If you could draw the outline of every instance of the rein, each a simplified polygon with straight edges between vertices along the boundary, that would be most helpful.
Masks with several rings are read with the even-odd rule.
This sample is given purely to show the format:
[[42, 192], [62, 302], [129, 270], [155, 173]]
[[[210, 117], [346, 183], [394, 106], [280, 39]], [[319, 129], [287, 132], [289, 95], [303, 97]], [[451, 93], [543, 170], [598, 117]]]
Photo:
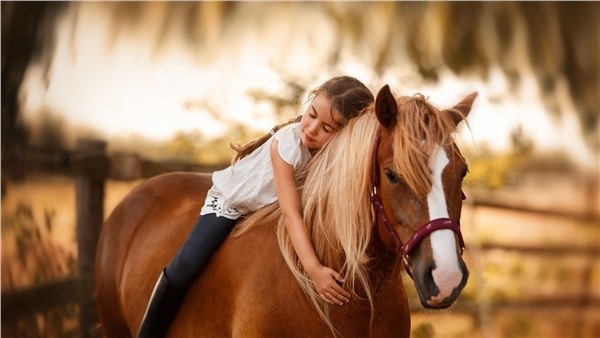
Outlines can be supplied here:
[[[406, 244], [402, 244], [398, 234], [389, 220], [384, 210], [381, 198], [378, 193], [377, 187], [379, 186], [380, 180], [378, 166], [378, 157], [377, 153], [380, 142], [382, 127], [379, 126], [377, 132], [373, 148], [372, 167], [372, 181], [373, 189], [371, 195], [371, 202], [375, 210], [375, 214], [374, 226], [376, 226], [379, 218], [381, 218], [386, 228], [391, 236], [397, 253], [401, 254], [404, 267], [410, 277], [413, 278], [409, 261], [409, 255], [420, 243], [425, 237], [438, 230], [445, 229], [453, 231], [458, 237], [461, 248], [461, 256], [465, 246], [461, 232], [459, 223], [447, 218], [440, 218], [432, 220], [419, 228], [407, 242]], [[464, 192], [463, 199], [465, 199]]]

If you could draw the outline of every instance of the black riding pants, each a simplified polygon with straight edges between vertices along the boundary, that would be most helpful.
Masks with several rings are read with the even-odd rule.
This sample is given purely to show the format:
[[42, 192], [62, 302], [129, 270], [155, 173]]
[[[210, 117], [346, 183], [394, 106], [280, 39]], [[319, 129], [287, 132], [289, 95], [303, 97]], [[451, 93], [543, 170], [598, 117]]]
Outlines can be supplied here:
[[172, 286], [181, 290], [187, 290], [191, 285], [204, 265], [232, 230], [237, 221], [223, 217], [218, 217], [214, 213], [202, 215], [198, 218], [196, 225], [171, 262], [164, 271], [167, 279]]

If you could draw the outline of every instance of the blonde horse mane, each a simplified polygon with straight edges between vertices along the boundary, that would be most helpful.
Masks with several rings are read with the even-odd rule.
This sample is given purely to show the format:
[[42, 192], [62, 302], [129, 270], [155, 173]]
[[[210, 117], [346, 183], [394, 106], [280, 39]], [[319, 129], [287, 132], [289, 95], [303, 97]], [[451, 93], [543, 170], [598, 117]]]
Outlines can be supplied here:
[[422, 94], [416, 94], [411, 97], [404, 96], [397, 99], [398, 108], [397, 123], [393, 133], [392, 146], [394, 154], [394, 161], [395, 171], [401, 174], [402, 178], [413, 192], [418, 196], [426, 196], [431, 188], [431, 179], [428, 158], [437, 145], [442, 146], [452, 145], [452, 151], [459, 151], [454, 144], [453, 134], [456, 130], [458, 122], [464, 120], [465, 116], [461, 111], [454, 109], [441, 110], [428, 101]]
[[[373, 110], [353, 120], [339, 132], [331, 137], [327, 145], [312, 159], [305, 172], [300, 175], [303, 182], [301, 189], [304, 221], [313, 243], [317, 255], [323, 265], [330, 267], [343, 275], [346, 279], [344, 287], [357, 297], [357, 286], [366, 293], [368, 299], [372, 304], [372, 298], [366, 266], [368, 260], [367, 249], [371, 238], [373, 219], [369, 197], [372, 143], [363, 140], [374, 140], [378, 122]], [[241, 236], [257, 225], [278, 222], [277, 233], [280, 248], [286, 262], [300, 286], [307, 295], [327, 325], [336, 332], [330, 320], [328, 308], [320, 300], [309, 277], [304, 270], [296, 254], [282, 220], [279, 205], [274, 203], [253, 213], [234, 229], [233, 236]], [[349, 205], [353, 206], [352, 212], [343, 212]]]
[[[313, 243], [316, 253], [322, 264], [336, 270], [345, 277], [344, 288], [352, 293], [354, 299], [366, 298], [373, 308], [373, 293], [368, 273], [369, 254], [368, 250], [373, 231], [374, 216], [370, 200], [373, 143], [379, 123], [372, 105], [363, 115], [352, 120], [349, 125], [333, 136], [312, 160], [301, 177], [301, 190], [304, 221]], [[408, 185], [417, 193], [429, 190], [431, 185], [427, 163], [427, 157], [437, 144], [447, 144], [449, 135], [456, 129], [456, 125], [449, 116], [427, 102], [421, 94], [411, 97], [402, 97], [397, 99], [399, 114], [394, 128], [392, 145], [395, 156], [394, 162], [397, 172], [402, 174]], [[320, 300], [309, 277], [304, 270], [296, 254], [282, 220], [278, 203], [273, 203], [249, 216], [234, 229], [233, 236], [239, 237], [257, 225], [277, 223], [277, 236], [282, 255], [299, 285], [308, 296], [315, 308], [334, 334], [338, 333], [330, 319], [329, 307]], [[371, 310], [371, 322], [375, 315]]]

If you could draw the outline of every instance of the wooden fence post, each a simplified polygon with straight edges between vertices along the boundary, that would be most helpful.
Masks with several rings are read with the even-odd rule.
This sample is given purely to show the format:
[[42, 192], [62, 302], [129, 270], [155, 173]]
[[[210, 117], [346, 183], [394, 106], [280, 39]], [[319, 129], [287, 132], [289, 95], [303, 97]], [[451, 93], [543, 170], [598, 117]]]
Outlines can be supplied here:
[[101, 332], [98, 328], [99, 318], [95, 296], [95, 289], [94, 272], [96, 249], [103, 221], [104, 197], [104, 182], [108, 166], [108, 161], [105, 153], [106, 145], [104, 141], [85, 139], [79, 139], [77, 143], [77, 149], [75, 161], [77, 173], [76, 186], [77, 233], [78, 255], [78, 269], [79, 275], [82, 280], [82, 286], [84, 297], [79, 304], [79, 337], [85, 338], [101, 336]]

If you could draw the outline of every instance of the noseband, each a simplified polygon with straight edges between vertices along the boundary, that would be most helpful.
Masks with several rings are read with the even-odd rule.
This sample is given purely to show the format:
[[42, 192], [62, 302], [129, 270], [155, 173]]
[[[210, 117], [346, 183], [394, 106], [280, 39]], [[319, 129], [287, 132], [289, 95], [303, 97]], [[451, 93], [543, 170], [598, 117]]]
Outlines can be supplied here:
[[[379, 218], [381, 218], [393, 240], [396, 252], [400, 253], [402, 257], [404, 266], [411, 279], [412, 275], [410, 268], [410, 264], [408, 261], [409, 255], [420, 243], [425, 237], [438, 230], [445, 229], [453, 231], [458, 237], [461, 250], [461, 256], [465, 247], [463, 238], [461, 232], [459, 223], [447, 218], [440, 218], [432, 220], [420, 227], [411, 237], [404, 246], [396, 231], [390, 222], [386, 214], [380, 197], [377, 190], [380, 180], [378, 166], [378, 157], [377, 153], [380, 142], [382, 128], [379, 126], [377, 132], [373, 148], [372, 167], [372, 180], [373, 190], [371, 194], [371, 202], [375, 210], [375, 218], [374, 225], [376, 226]], [[464, 192], [463, 199], [465, 199]]]

